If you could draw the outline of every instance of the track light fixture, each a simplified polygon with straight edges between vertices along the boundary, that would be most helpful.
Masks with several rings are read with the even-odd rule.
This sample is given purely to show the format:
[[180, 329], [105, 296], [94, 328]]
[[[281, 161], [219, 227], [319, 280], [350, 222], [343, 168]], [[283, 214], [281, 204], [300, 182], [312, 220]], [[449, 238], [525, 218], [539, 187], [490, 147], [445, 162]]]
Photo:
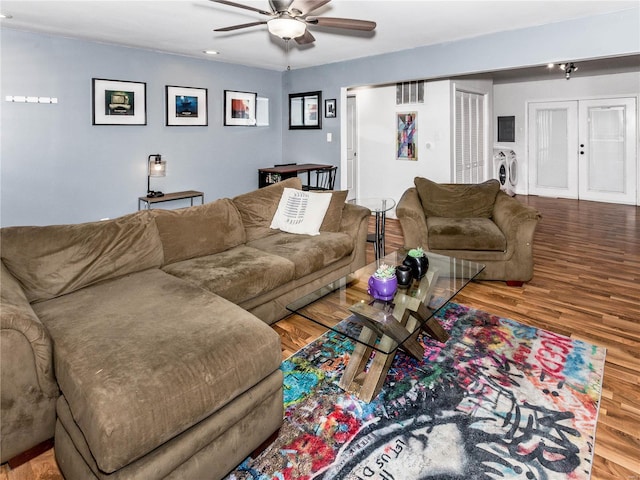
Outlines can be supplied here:
[[566, 64], [562, 64], [561, 63], [560, 68], [564, 70], [566, 80], [569, 80], [571, 77], [571, 73], [579, 69], [575, 66], [573, 62], [570, 63]]
[[[572, 62], [568, 62], [570, 63], [564, 63], [558, 64], [558, 67], [564, 71], [565, 73], [565, 77], [568, 81], [570, 79], [573, 72], [578, 70], [578, 67]], [[548, 69], [553, 69], [556, 65], [554, 64], [548, 64]]]

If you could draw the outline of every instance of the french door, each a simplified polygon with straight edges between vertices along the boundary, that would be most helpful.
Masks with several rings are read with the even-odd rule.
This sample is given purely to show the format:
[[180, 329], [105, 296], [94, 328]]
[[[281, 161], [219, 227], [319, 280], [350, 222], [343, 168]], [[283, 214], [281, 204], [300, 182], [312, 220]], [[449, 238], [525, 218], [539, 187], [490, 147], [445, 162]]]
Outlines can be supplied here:
[[529, 104], [528, 120], [529, 142], [529, 193], [536, 195], [630, 204], [636, 204], [636, 100], [632, 98], [612, 98], [606, 99], [535, 103]]

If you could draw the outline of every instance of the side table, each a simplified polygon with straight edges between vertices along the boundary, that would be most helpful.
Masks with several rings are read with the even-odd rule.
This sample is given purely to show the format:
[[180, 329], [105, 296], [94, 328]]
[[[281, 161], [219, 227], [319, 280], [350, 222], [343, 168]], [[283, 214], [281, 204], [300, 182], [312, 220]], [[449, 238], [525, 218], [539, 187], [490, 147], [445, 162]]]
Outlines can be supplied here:
[[194, 198], [201, 197], [201, 203], [204, 204], [204, 193], [197, 191], [190, 190], [188, 191], [177, 192], [171, 193], [167, 193], [160, 197], [146, 197], [148, 196], [138, 198], [138, 210], [142, 210], [142, 203], [146, 204], [146, 209], [151, 209], [151, 205], [153, 204], [170, 201], [185, 199], [191, 199], [191, 207], [194, 203]]
[[351, 203], [368, 208], [370, 210], [375, 213], [375, 233], [367, 235], [367, 241], [373, 243], [375, 258], [377, 261], [385, 255], [385, 234], [386, 212], [394, 208], [397, 203], [391, 198], [357, 198], [349, 201]]

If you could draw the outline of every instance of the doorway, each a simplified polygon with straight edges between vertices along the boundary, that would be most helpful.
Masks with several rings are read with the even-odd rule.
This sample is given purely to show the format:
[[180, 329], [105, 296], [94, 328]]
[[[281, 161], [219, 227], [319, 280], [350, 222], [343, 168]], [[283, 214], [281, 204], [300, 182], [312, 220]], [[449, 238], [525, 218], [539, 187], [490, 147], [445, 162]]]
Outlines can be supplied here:
[[529, 193], [536, 195], [626, 204], [636, 204], [636, 171], [637, 167], [636, 144], [636, 98], [608, 98], [603, 99], [530, 103], [528, 108], [529, 180]]
[[358, 172], [357, 151], [358, 137], [357, 126], [358, 122], [357, 115], [356, 95], [349, 95], [346, 102], [347, 110], [346, 154], [346, 178], [348, 194], [347, 200], [358, 198]]

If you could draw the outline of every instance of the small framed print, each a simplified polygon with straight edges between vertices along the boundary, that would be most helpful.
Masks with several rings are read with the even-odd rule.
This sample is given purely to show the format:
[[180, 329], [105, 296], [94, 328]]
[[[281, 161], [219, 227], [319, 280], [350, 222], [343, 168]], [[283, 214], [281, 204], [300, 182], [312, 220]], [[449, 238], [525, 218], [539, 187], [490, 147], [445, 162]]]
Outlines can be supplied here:
[[289, 97], [289, 129], [322, 129], [322, 124], [321, 113], [320, 109], [322, 104], [322, 95], [320, 91], [288, 95]]
[[166, 86], [166, 126], [208, 126], [208, 114], [207, 110], [208, 102], [208, 92], [206, 88], [181, 87], [177, 86]]
[[328, 99], [326, 100], [325, 101], [325, 118], [335, 118], [337, 114], [336, 105], [336, 99]]
[[92, 125], [146, 125], [147, 121], [146, 108], [146, 83], [141, 82], [122, 81], [92, 78]]
[[257, 93], [224, 90], [224, 126], [256, 126], [256, 105]]

